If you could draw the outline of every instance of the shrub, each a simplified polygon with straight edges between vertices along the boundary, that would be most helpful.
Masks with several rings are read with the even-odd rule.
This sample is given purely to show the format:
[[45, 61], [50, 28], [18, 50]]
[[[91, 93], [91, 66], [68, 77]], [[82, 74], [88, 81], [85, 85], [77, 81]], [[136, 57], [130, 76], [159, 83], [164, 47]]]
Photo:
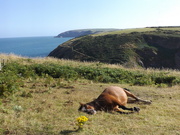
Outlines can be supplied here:
[[10, 62], [12, 63], [8, 63], [3, 67], [3, 71], [10, 71], [14, 74], [19, 75], [19, 76], [27, 78], [27, 77], [31, 77], [35, 75], [33, 70], [30, 66], [21, 64], [22, 63], [14, 62]]
[[8, 93], [6, 92], [13, 93], [21, 84], [23, 79], [26, 78], [35, 77], [39, 76], [40, 77], [47, 78], [45, 83], [50, 84], [54, 78], [61, 78], [67, 80], [75, 80], [79, 78], [81, 78], [91, 80], [98, 82], [109, 83], [126, 83], [134, 85], [161, 85], [165, 84], [169, 86], [175, 85], [176, 84], [180, 84], [180, 78], [176, 76], [169, 75], [164, 72], [159, 73], [154, 72], [153, 74], [147, 73], [143, 73], [140, 71], [134, 71], [123, 69], [108, 68], [98, 67], [100, 66], [95, 67], [81, 66], [77, 67], [65, 66], [63, 65], [50, 63], [36, 64], [31, 63], [30, 65], [24, 65], [20, 63], [14, 62], [6, 64], [1, 72], [0, 81], [0, 90], [1, 90], [0, 94], [3, 95], [3, 93]]
[[133, 85], [142, 85], [140, 86], [147, 85], [153, 85], [154, 83], [154, 81], [152, 80], [150, 76], [141, 74], [140, 75], [136, 75], [134, 78]]
[[67, 80], [69, 79], [73, 79], [73, 80], [77, 79], [78, 73], [77, 75], [77, 71], [76, 73], [73, 68], [68, 66], [61, 66], [57, 64], [50, 64], [46, 63], [48, 64], [38, 64], [32, 65], [32, 69], [34, 70], [37, 75], [42, 76], [44, 75], [42, 74], [48, 74], [48, 75], [53, 77], [54, 78], [63, 78]]
[[23, 83], [19, 78], [18, 76], [13, 73], [15, 72], [10, 71], [6, 71], [1, 73], [0, 74], [0, 96], [4, 96], [6, 97], [12, 94], [13, 94], [18, 91], [20, 87]]
[[155, 84], [162, 84], [173, 85], [179, 83], [180, 83], [180, 81], [178, 79], [177, 80], [175, 76], [162, 75], [160, 76], [156, 76], [158, 77], [154, 78]]

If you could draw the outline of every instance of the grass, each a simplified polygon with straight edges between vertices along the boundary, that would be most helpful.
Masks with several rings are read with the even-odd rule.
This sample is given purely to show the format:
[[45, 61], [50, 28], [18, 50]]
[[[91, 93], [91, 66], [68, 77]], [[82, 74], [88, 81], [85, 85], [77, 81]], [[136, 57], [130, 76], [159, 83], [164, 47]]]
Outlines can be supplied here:
[[127, 29], [116, 31], [104, 33], [95, 34], [92, 36], [102, 36], [108, 34], [121, 34], [126, 33], [126, 34], [134, 32], [145, 32], [154, 31], [157, 29], [155, 28], [135, 28], [131, 29]]
[[[62, 78], [53, 78], [49, 76], [42, 77], [33, 77], [21, 78], [22, 84], [19, 91], [9, 96], [0, 98], [0, 134], [13, 134], [22, 135], [26, 134], [33, 135], [49, 135], [53, 134], [56, 135], [61, 134], [98, 135], [121, 134], [156, 135], [160, 134], [167, 135], [176, 135], [180, 134], [179, 126], [180, 124], [180, 85], [175, 85], [171, 87], [140, 86], [137, 86], [128, 84], [110, 83], [103, 83], [95, 82], [92, 80], [86, 80], [81, 78], [76, 80], [66, 80]], [[150, 105], [136, 104], [129, 104], [126, 106], [131, 107], [136, 106], [141, 109], [140, 113], [136, 113], [128, 115], [124, 115], [115, 113], [111, 113], [99, 112], [95, 115], [88, 115], [77, 111], [80, 102], [85, 103], [91, 101], [99, 95], [103, 90], [105, 88], [110, 85], [114, 85], [131, 89], [131, 92], [144, 99], [151, 100], [154, 102]], [[26, 65], [34, 63], [46, 63], [50, 61], [54, 63], [60, 63], [65, 65], [78, 66], [82, 65], [97, 66], [98, 63], [85, 63], [62, 60], [52, 59], [47, 58], [45, 59], [40, 58], [34, 59], [25, 58], [14, 56], [9, 56], [3, 55], [5, 59], [9, 59], [9, 61], [20, 61]], [[82, 115], [85, 116], [89, 119], [84, 126], [83, 131], [77, 132], [76, 118]], [[159, 72], [167, 72], [168, 74], [179, 75], [179, 71], [169, 70], [163, 70], [165, 71], [149, 69], [146, 72], [154, 73]], [[123, 68], [122, 66], [116, 65], [103, 64], [99, 66], [115, 68]], [[138, 69], [128, 69], [134, 71], [138, 70], [144, 72], [146, 70]]]
[[126, 34], [134, 32], [147, 32], [156, 31], [157, 29], [162, 30], [176, 31], [180, 31], [180, 27], [158, 27], [160, 28], [156, 27], [149, 27], [145, 28], [139, 28], [125, 29], [115, 31], [111, 32], [101, 33], [95, 34], [92, 36], [101, 36], [109, 34]]
[[[109, 84], [93, 83], [89, 81], [83, 80], [75, 82], [60, 82], [65, 84], [70, 87], [60, 87], [44, 86], [44, 80], [40, 80], [35, 82], [27, 82], [27, 86], [23, 89], [27, 93], [31, 93], [31, 97], [22, 97], [22, 91], [13, 96], [6, 99], [2, 99], [2, 103], [0, 111], [1, 133], [18, 134], [68, 134], [74, 134], [76, 130], [77, 126], [75, 125], [75, 121], [78, 116], [84, 115], [90, 119], [84, 126], [84, 131], [77, 134], [92, 134], [96, 135], [101, 134], [144, 134], [172, 134], [170, 135], [180, 134], [179, 129], [180, 101], [180, 97], [179, 86], [175, 86], [170, 88], [164, 88], [144, 87], [114, 84]], [[148, 99], [153, 101], [152, 105], [137, 105], [131, 104], [127, 106], [137, 106], [141, 108], [140, 114], [122, 115], [114, 113], [113, 114], [109, 113], [99, 112], [93, 116], [78, 112], [79, 102], [88, 102], [94, 99], [101, 93], [103, 89], [110, 85], [115, 85], [132, 89], [132, 92], [141, 97], [145, 99]], [[12, 108], [16, 105], [21, 106], [23, 110], [21, 111], [17, 111]]]

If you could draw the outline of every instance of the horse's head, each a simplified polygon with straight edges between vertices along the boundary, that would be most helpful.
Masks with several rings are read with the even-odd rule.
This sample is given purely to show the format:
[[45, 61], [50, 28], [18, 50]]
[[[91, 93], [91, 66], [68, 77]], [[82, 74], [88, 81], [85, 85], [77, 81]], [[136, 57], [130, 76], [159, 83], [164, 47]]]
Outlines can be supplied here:
[[93, 106], [86, 104], [84, 104], [80, 103], [80, 107], [79, 107], [78, 111], [80, 111], [84, 112], [88, 114], [93, 114], [91, 115], [96, 114], [96, 111]]

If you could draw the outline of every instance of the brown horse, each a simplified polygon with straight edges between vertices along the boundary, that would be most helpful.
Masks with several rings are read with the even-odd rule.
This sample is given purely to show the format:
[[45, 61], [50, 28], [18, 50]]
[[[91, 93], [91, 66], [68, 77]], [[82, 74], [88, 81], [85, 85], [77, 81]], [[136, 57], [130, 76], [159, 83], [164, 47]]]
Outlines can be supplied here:
[[[115, 86], [111, 86], [107, 88], [99, 95], [99, 97], [98, 98], [91, 102], [84, 104], [80, 103], [80, 106], [78, 110], [89, 114], [96, 114], [96, 111], [103, 111], [107, 112], [114, 111], [125, 114], [127, 114], [135, 112], [139, 112], [140, 110], [139, 108], [135, 107], [131, 108], [127, 108], [126, 105], [127, 103], [132, 102], [130, 103], [138, 102], [142, 102], [147, 104], [151, 104], [151, 101], [143, 100], [137, 97], [128, 91], [128, 89], [124, 88], [125, 89]], [[125, 110], [129, 110], [131, 112], [122, 112], [121, 109]], [[135, 99], [136, 100], [129, 100], [128, 97]]]

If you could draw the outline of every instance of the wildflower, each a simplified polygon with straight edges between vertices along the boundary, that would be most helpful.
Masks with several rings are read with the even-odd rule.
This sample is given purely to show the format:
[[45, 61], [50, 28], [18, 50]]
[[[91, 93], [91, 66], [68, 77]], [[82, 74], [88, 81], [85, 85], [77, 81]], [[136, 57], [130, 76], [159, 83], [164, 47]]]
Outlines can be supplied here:
[[77, 121], [77, 123], [78, 129], [82, 129], [84, 124], [86, 123], [84, 122], [88, 121], [88, 118], [86, 116], [81, 116], [76, 119]]

